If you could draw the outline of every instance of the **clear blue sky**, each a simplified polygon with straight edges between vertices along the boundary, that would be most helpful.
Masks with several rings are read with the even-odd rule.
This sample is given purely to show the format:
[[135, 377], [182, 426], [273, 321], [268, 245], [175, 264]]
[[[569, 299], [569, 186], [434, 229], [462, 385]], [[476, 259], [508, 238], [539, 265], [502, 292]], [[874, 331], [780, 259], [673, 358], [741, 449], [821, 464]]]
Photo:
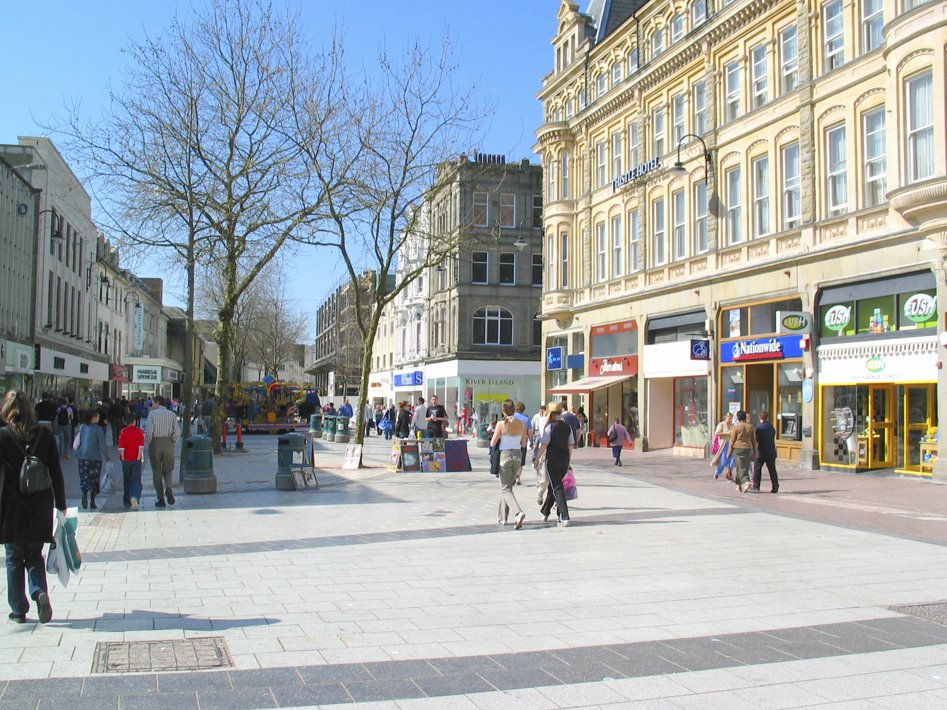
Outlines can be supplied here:
[[[480, 102], [494, 108], [485, 126], [485, 141], [479, 148], [488, 153], [503, 153], [513, 160], [533, 156], [534, 132], [541, 120], [541, 108], [535, 97], [543, 78], [552, 68], [551, 39], [555, 31], [558, 0], [373, 0], [330, 2], [323, 0], [276, 0], [301, 11], [304, 29], [313, 44], [319, 47], [338, 24], [343, 29], [348, 57], [360, 61], [373, 61], [382, 45], [396, 50], [417, 39], [436, 47], [445, 34], [450, 36], [457, 53], [458, 77], [475, 85]], [[0, 14], [3, 24], [4, 68], [0, 75], [0, 143], [15, 143], [18, 135], [42, 135], [52, 116], [63, 113], [64, 104], [80, 101], [84, 117], [97, 115], [106, 98], [108, 86], [121, 87], [127, 60], [122, 50], [145, 33], [160, 35], [176, 12], [187, 13], [191, 7], [201, 7], [206, 1], [180, 2], [173, 0], [35, 0], [31, 2], [5, 2]], [[337, 279], [325, 277], [323, 258], [318, 287], [314, 288], [311, 270], [317, 259], [301, 255], [290, 274], [290, 294], [299, 309], [312, 313], [326, 290]], [[151, 275], [147, 264], [135, 269], [142, 277]], [[180, 290], [169, 282], [170, 302]]]

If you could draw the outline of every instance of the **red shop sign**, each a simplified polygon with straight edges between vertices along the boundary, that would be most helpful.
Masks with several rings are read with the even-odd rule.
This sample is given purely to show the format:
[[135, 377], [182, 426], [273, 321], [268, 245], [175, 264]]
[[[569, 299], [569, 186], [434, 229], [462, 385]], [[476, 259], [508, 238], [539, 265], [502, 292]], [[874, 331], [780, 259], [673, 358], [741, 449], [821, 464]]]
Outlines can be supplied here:
[[627, 376], [636, 375], [638, 371], [638, 355], [627, 355], [620, 357], [596, 358], [589, 358], [589, 376]]

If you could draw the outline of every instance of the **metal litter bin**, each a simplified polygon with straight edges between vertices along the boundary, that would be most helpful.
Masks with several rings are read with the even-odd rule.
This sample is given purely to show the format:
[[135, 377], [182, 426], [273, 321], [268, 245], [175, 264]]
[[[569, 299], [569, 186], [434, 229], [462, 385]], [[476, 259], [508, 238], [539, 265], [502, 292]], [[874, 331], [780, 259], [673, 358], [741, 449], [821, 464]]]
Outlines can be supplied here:
[[312, 439], [322, 438], [323, 434], [322, 422], [323, 420], [323, 415], [319, 413], [315, 413], [310, 416], [310, 422], [309, 426], [310, 430], [310, 435]]
[[333, 415], [323, 415], [323, 438], [328, 441], [335, 441], [336, 429], [336, 423], [337, 417]]
[[339, 416], [336, 419], [336, 429], [334, 441], [338, 443], [348, 443], [350, 440], [350, 431], [349, 426], [351, 421], [349, 417]]
[[202, 435], [196, 435], [187, 439], [185, 443], [186, 466], [183, 481], [183, 490], [189, 494], [216, 493], [217, 481], [213, 468], [213, 446], [210, 438]]
[[296, 488], [290, 467], [294, 462], [295, 455], [297, 465], [305, 459], [305, 436], [297, 433], [290, 433], [278, 437], [277, 459], [278, 467], [276, 475], [276, 490], [296, 490]]

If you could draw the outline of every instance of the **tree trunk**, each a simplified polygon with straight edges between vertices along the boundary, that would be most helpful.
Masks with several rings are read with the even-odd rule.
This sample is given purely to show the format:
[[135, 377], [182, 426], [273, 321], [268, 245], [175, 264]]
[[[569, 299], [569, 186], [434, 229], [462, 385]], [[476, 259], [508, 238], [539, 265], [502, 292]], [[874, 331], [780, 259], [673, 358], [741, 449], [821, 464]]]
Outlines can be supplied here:
[[186, 443], [191, 434], [192, 406], [193, 402], [194, 356], [193, 348], [194, 334], [195, 273], [194, 242], [193, 237], [188, 245], [187, 256], [187, 296], [185, 334], [182, 395], [184, 416], [179, 469], [180, 481], [182, 485], [187, 467], [186, 458]]

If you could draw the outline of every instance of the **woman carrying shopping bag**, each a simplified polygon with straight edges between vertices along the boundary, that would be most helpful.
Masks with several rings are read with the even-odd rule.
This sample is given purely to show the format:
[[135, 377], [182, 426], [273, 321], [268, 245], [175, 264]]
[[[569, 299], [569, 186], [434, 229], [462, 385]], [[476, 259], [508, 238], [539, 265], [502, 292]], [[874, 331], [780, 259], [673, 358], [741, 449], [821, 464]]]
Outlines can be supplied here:
[[508, 398], [502, 404], [503, 420], [497, 423], [490, 443], [499, 453], [499, 477], [501, 485], [501, 494], [498, 511], [498, 524], [505, 525], [511, 510], [515, 511], [514, 528], [520, 529], [526, 517], [515, 496], [513, 489], [521, 471], [521, 449], [528, 444], [527, 426], [515, 416], [515, 403]]
[[85, 411], [84, 422], [78, 434], [79, 442], [77, 453], [80, 482], [80, 487], [82, 494], [82, 509], [97, 508], [95, 497], [99, 492], [103, 463], [111, 462], [103, 428], [99, 424], [100, 414], [95, 408]]
[[[44, 544], [53, 541], [53, 506], [65, 514], [66, 506], [63, 478], [56, 441], [50, 430], [37, 424], [32, 406], [23, 391], [8, 391], [3, 400], [0, 415], [7, 424], [0, 432], [0, 474], [2, 478], [0, 493], [0, 540], [5, 546], [8, 600], [11, 610], [8, 618], [15, 623], [25, 623], [31, 599], [36, 603], [40, 623], [47, 623], [53, 616], [49, 598], [44, 559], [42, 553]], [[21, 468], [27, 453], [39, 458], [47, 469], [51, 487], [23, 495], [20, 485]], [[29, 599], [25, 592], [28, 585]]]

